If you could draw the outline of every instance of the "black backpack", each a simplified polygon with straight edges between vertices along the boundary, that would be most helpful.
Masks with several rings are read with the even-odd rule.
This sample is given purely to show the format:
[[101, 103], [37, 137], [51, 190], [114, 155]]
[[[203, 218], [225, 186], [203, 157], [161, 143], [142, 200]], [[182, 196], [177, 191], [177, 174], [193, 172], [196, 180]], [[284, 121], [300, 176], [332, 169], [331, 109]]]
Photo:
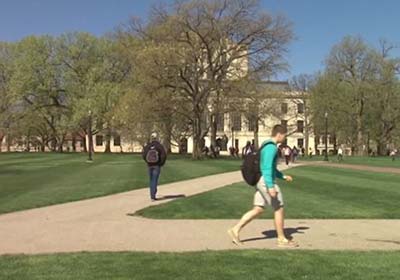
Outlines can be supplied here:
[[160, 160], [160, 156], [158, 151], [154, 144], [152, 145], [147, 152], [145, 159], [148, 164], [155, 164], [159, 163]]
[[256, 186], [261, 177], [260, 162], [260, 156], [262, 149], [266, 146], [270, 144], [273, 144], [273, 142], [268, 142], [264, 144], [263, 144], [261, 148], [258, 151], [244, 156], [243, 165], [242, 163], [241, 170], [244, 181], [251, 186]]

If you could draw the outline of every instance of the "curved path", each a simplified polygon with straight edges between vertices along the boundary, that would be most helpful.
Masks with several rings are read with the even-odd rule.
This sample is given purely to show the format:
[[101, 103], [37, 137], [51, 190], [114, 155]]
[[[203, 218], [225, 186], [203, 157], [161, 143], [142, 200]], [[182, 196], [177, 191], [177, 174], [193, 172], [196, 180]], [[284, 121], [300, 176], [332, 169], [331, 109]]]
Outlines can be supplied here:
[[[231, 243], [226, 233], [226, 229], [234, 224], [234, 220], [152, 220], [128, 215], [150, 205], [147, 188], [104, 197], [12, 213], [0, 216], [0, 254], [26, 254], [91, 251], [172, 251], [179, 252], [184, 251], [256, 248], [276, 249], [272, 220], [257, 220], [244, 230], [242, 237], [246, 245], [238, 247]], [[400, 220], [288, 220], [286, 224], [287, 232], [298, 240], [302, 249], [363, 250], [377, 249], [388, 250], [400, 249]], [[225, 186], [242, 180], [239, 171], [179, 182], [161, 186], [160, 191], [166, 195], [192, 195]], [[169, 200], [155, 202], [164, 203]]]

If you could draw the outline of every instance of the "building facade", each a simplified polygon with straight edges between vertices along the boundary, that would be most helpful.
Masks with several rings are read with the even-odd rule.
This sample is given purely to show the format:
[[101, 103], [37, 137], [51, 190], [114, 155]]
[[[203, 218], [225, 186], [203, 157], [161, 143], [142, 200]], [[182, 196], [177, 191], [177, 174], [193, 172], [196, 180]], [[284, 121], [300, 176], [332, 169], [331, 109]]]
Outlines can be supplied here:
[[[307, 154], [320, 155], [325, 153], [325, 136], [315, 136], [312, 130], [310, 123], [306, 123], [305, 116], [306, 110], [303, 99], [295, 92], [291, 92], [287, 82], [273, 82], [272, 86], [279, 89], [279, 97], [266, 97], [264, 101], [269, 104], [273, 112], [267, 112], [258, 119], [256, 124], [249, 116], [249, 112], [233, 112], [221, 114], [217, 118], [217, 144], [221, 154], [229, 154], [229, 147], [235, 147], [240, 153], [247, 142], [253, 143], [257, 142], [260, 144], [264, 141], [270, 138], [272, 127], [277, 124], [281, 124], [287, 127], [288, 133], [287, 139], [285, 144], [292, 148], [295, 147], [300, 150], [305, 147], [306, 139], [306, 129], [308, 129], [308, 144], [309, 150], [304, 152]], [[138, 153], [142, 151], [142, 144], [129, 139], [123, 135], [114, 134], [111, 137], [109, 144], [111, 152], [116, 153]], [[68, 152], [84, 152], [88, 142], [87, 136], [85, 140], [77, 139], [67, 138], [63, 147], [63, 151]], [[15, 142], [9, 145], [5, 137], [1, 144], [2, 151], [39, 151], [38, 147], [33, 147], [32, 145], [28, 148], [23, 139]], [[171, 149], [173, 153], [191, 153], [193, 149], [193, 139], [190, 137], [181, 141], [180, 145], [173, 143]], [[101, 132], [93, 136], [94, 151], [100, 153], [106, 151], [106, 137]], [[328, 138], [328, 153], [333, 154], [335, 149], [332, 139]], [[204, 145], [210, 148], [211, 144], [210, 133], [204, 138]]]

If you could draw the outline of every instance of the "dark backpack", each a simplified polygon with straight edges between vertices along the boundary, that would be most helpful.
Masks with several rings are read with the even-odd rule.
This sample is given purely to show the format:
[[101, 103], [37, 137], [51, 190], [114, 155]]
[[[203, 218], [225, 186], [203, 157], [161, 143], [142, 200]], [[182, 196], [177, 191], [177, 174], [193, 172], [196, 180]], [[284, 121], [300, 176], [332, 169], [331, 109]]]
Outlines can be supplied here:
[[256, 152], [254, 152], [250, 154], [244, 156], [243, 165], [242, 163], [241, 170], [244, 181], [251, 186], [256, 186], [261, 177], [260, 162], [260, 156], [262, 149], [266, 146], [270, 144], [272, 144], [272, 142], [267, 142]]
[[158, 151], [155, 145], [153, 145], [148, 149], [145, 160], [149, 164], [155, 164], [159, 163], [160, 160], [160, 156]]

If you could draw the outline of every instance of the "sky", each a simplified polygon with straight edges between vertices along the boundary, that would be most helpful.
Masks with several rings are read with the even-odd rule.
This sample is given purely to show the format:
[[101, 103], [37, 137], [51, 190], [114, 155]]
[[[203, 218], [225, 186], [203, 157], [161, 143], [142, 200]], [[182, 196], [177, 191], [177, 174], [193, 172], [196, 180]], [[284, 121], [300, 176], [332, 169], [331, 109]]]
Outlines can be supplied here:
[[[399, 15], [400, 7], [400, 1], [396, 0], [261, 0], [261, 4], [264, 9], [272, 13], [285, 15], [293, 24], [295, 39], [291, 44], [287, 58], [290, 68], [290, 72], [280, 74], [276, 79], [285, 80], [294, 75], [303, 74], [312, 74], [323, 69], [323, 63], [333, 45], [338, 43], [345, 35], [353, 35], [360, 36], [373, 45], [377, 46], [380, 39], [386, 39], [391, 42], [400, 45], [400, 19]], [[0, 41], [17, 41], [28, 35], [40, 35], [44, 34], [57, 35], [65, 32], [78, 31], [86, 31], [99, 36], [111, 31], [120, 24], [125, 22], [132, 16], [146, 18], [152, 4], [160, 2], [167, 2], [171, 0], [0, 0]], [[396, 50], [393, 54], [400, 56], [400, 50]]]

